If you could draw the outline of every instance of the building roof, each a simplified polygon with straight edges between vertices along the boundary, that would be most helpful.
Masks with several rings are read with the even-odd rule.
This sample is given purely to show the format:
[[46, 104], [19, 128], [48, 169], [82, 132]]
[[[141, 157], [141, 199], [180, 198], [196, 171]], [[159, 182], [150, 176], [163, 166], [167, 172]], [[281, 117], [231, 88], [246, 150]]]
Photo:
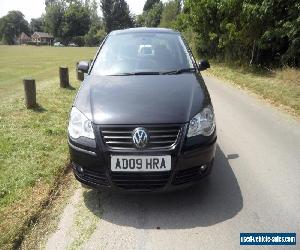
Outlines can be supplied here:
[[21, 40], [30, 40], [30, 37], [23, 32], [22, 32], [19, 38]]
[[179, 32], [176, 31], [171, 29], [163, 28], [154, 28], [141, 27], [137, 28], [132, 28], [120, 30], [116, 30], [111, 32], [110, 35], [124, 34], [129, 33], [146, 33], [144, 32], [151, 33], [171, 33], [175, 34]]
[[31, 36], [38, 36], [44, 38], [54, 38], [53, 35], [49, 34], [50, 33], [40, 32], [33, 32], [35, 33]]

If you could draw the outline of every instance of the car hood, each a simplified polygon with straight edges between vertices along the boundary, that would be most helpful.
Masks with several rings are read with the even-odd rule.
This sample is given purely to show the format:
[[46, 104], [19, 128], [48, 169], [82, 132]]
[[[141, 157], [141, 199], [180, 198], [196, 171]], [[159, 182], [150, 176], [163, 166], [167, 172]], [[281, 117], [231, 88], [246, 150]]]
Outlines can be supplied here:
[[209, 101], [209, 96], [205, 85], [201, 76], [190, 73], [177, 75], [154, 75], [120, 76], [87, 76], [80, 89], [75, 100], [74, 105], [90, 119], [96, 124], [151, 124], [174, 123], [184, 123], [189, 122], [192, 117], [201, 110], [205, 103]]

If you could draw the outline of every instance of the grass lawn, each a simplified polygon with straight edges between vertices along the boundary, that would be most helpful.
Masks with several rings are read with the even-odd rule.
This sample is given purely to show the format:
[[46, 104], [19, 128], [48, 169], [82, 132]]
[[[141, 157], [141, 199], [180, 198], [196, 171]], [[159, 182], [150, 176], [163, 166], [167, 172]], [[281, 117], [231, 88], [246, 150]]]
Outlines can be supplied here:
[[229, 81], [237, 85], [247, 89], [261, 96], [277, 106], [283, 106], [293, 113], [293, 114], [300, 117], [300, 70], [291, 69], [289, 68], [281, 70], [278, 70], [271, 72], [252, 70], [248, 68], [243, 68], [215, 62], [212, 62], [211, 70], [210, 68], [207, 73]]
[[[75, 63], [80, 60], [93, 58], [97, 48], [65, 48], [18, 46], [0, 46], [0, 172], [0, 248], [9, 249], [17, 246], [23, 235], [28, 229], [30, 222], [35, 220], [35, 215], [42, 209], [58, 178], [63, 172], [68, 162], [68, 152], [66, 136], [66, 132], [68, 113], [73, 99], [80, 84], [75, 77]], [[37, 101], [40, 106], [38, 110], [26, 110], [24, 104], [22, 77], [31, 76], [36, 80], [37, 94]], [[58, 68], [61, 64], [69, 67], [70, 81], [75, 90], [59, 89]]]

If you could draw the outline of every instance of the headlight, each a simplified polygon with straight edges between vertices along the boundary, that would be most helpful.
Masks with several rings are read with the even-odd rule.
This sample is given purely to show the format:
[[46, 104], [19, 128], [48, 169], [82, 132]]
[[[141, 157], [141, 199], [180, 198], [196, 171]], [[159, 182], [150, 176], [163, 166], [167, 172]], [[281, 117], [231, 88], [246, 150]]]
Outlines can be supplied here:
[[92, 139], [96, 139], [95, 138], [91, 121], [75, 107], [73, 107], [70, 114], [70, 119], [68, 128], [68, 132], [71, 138], [77, 139], [80, 137], [84, 137]]
[[215, 122], [214, 112], [212, 106], [210, 105], [206, 107], [199, 113], [192, 118], [189, 124], [189, 127], [187, 137], [192, 137], [198, 135], [210, 136], [214, 131], [216, 125]]

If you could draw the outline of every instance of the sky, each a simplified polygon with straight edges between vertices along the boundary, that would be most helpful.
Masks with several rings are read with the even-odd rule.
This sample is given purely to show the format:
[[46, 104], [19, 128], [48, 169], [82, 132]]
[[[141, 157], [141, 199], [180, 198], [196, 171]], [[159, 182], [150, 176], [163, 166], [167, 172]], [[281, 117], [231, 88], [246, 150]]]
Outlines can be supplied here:
[[[5, 15], [11, 10], [18, 10], [22, 12], [25, 16], [25, 19], [29, 21], [32, 19], [30, 18], [35, 18], [40, 17], [42, 13], [44, 13], [45, 9], [45, 5], [44, 4], [45, 0], [0, 0], [0, 17], [4, 16]], [[141, 14], [143, 9], [144, 4], [146, 0], [126, 0], [129, 5], [131, 13], [137, 14]]]

